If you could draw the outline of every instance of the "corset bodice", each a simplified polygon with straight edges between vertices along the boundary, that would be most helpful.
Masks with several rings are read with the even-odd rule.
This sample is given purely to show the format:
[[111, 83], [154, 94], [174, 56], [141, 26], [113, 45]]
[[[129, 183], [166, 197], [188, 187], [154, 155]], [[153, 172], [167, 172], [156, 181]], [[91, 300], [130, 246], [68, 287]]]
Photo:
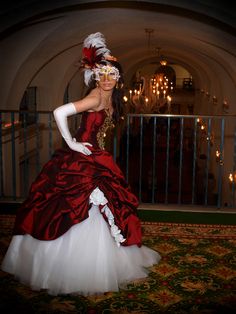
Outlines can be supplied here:
[[107, 145], [110, 138], [108, 135], [111, 131], [111, 129], [115, 127], [114, 126], [112, 119], [107, 115], [105, 110], [99, 110], [101, 111], [89, 112], [83, 112], [82, 115], [80, 126], [77, 132], [75, 137], [78, 142], [88, 142], [92, 144], [94, 148], [96, 148], [104, 150]]

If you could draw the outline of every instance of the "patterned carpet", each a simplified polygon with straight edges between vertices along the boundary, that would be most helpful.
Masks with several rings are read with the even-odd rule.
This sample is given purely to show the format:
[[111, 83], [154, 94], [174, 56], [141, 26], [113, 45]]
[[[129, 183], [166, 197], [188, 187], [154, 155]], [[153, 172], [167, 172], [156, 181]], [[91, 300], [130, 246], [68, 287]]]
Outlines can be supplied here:
[[[91, 314], [100, 313], [106, 314], [111, 313], [123, 314], [128, 313], [146, 314], [157, 313], [183, 314], [192, 313], [228, 313], [236, 313], [236, 226], [226, 225], [210, 225], [155, 223], [143, 223], [144, 244], [160, 252], [162, 259], [159, 265], [152, 267], [148, 278], [134, 282], [127, 287], [122, 289], [119, 293], [108, 293], [97, 296], [85, 297], [79, 295], [57, 296], [49, 296], [45, 291], [35, 292], [20, 284], [10, 275], [0, 271], [0, 312], [5, 314], [9, 312], [26, 314], [35, 313], [39, 314], [44, 313], [50, 314], [71, 313], [87, 313]], [[3, 233], [0, 240], [1, 260], [10, 241], [10, 234]]]

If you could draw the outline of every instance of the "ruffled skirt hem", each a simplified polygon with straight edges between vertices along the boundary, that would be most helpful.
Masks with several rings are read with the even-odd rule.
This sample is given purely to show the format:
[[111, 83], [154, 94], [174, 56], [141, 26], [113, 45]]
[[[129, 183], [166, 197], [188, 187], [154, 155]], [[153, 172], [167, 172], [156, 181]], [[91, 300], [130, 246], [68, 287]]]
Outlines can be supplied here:
[[144, 278], [148, 276], [148, 267], [158, 263], [160, 259], [160, 255], [155, 251], [145, 246], [138, 247], [137, 245], [126, 246], [118, 245], [111, 233], [110, 227], [101, 214], [98, 205], [93, 204], [89, 212], [89, 218], [80, 223], [75, 225], [60, 237], [55, 240], [49, 241], [44, 241], [38, 240], [29, 235], [17, 235], [13, 237], [2, 264], [2, 270], [12, 274], [21, 282], [29, 286], [34, 290], [46, 289], [48, 293], [53, 295], [75, 293], [86, 295], [100, 294], [105, 292], [114, 291], [119, 291], [120, 287], [124, 287], [128, 283], [140, 278]]

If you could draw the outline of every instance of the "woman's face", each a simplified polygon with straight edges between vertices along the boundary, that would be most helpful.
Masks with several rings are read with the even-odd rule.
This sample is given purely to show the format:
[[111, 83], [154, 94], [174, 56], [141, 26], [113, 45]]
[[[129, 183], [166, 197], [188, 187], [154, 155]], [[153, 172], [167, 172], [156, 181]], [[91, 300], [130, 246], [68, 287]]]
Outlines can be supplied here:
[[113, 89], [115, 87], [116, 83], [119, 79], [120, 76], [119, 73], [118, 69], [112, 66], [108, 65], [104, 65], [99, 67], [94, 70], [95, 75], [95, 79], [98, 83], [98, 84], [102, 89], [107, 90]]
[[104, 90], [104, 91], [108, 91], [113, 89], [115, 86], [117, 81], [108, 77], [109, 78], [104, 78], [104, 80], [102, 80], [98, 81], [98, 86]]

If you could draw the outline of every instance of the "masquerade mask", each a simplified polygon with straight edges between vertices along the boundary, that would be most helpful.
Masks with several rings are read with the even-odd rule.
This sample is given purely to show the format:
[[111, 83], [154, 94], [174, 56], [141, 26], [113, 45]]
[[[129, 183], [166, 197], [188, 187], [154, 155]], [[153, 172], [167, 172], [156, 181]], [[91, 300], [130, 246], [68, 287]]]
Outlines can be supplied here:
[[119, 74], [119, 70], [115, 67], [108, 65], [101, 65], [101, 66], [94, 68], [93, 71], [95, 75], [95, 80], [97, 81], [114, 80], [118, 81], [120, 76]]

